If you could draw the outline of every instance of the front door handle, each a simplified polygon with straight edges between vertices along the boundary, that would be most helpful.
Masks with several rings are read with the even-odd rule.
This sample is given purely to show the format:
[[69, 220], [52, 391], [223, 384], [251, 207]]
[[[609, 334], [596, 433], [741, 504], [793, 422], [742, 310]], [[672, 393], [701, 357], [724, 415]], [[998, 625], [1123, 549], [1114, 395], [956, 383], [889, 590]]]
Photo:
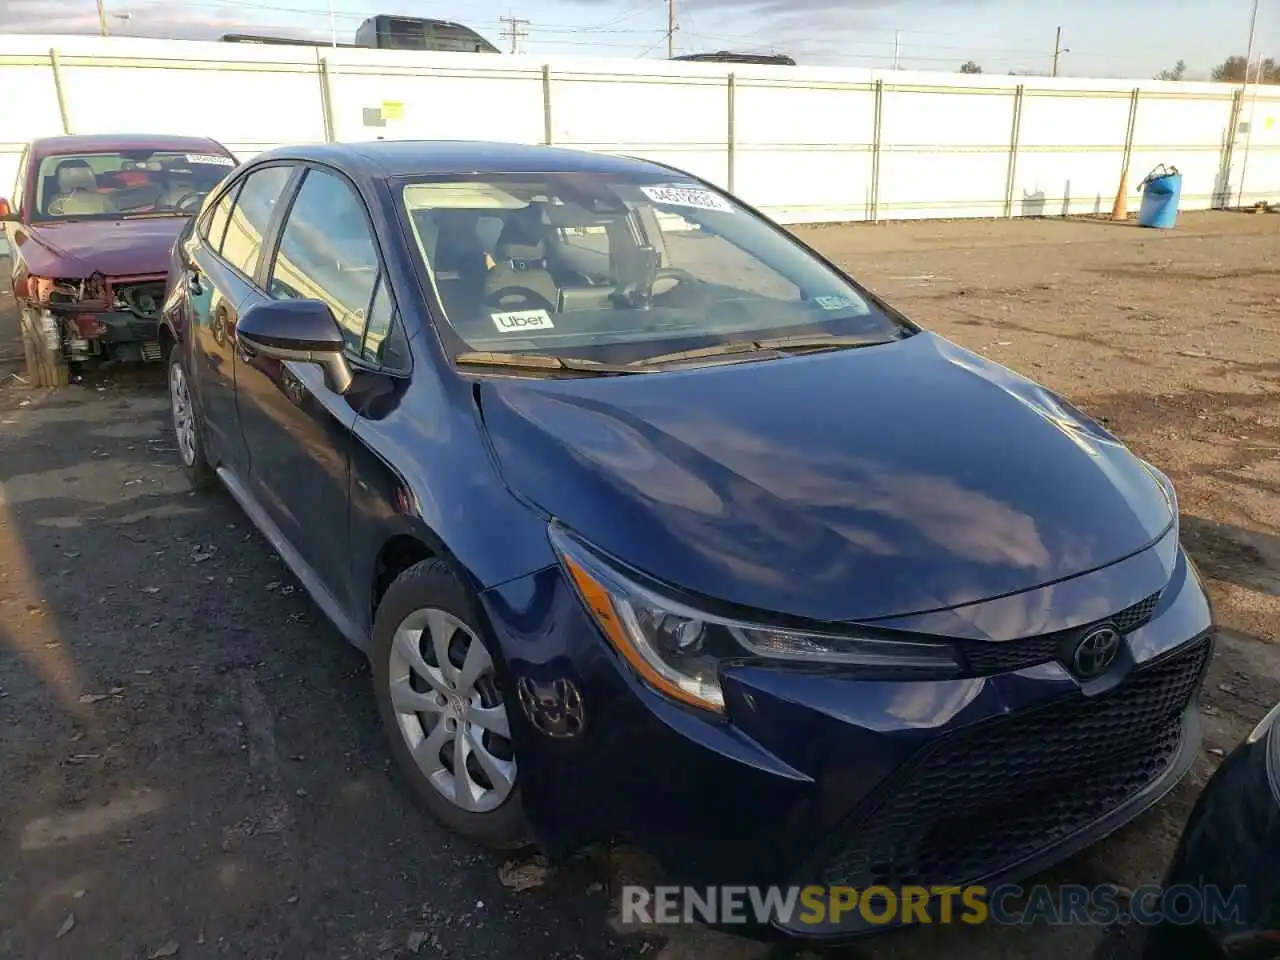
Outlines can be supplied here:
[[195, 296], [199, 296], [203, 294], [203, 289], [200, 274], [198, 270], [194, 268], [188, 268], [186, 275], [186, 285], [188, 292]]

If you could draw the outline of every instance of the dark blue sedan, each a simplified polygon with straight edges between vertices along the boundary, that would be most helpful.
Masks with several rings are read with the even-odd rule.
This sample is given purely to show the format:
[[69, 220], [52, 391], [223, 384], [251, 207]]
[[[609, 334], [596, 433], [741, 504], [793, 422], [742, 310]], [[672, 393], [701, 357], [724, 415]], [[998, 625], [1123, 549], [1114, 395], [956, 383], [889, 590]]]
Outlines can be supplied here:
[[[225, 486], [344, 635], [371, 658], [377, 700], [397, 764], [422, 805], [456, 831], [496, 848], [534, 840], [557, 856], [598, 838], [625, 835], [659, 856], [674, 877], [696, 884], [956, 885], [1022, 877], [1098, 839], [1150, 806], [1185, 773], [1197, 747], [1194, 700], [1212, 649], [1212, 619], [1203, 586], [1179, 544], [1177, 501], [1168, 478], [1059, 396], [910, 322], [791, 235], [716, 187], [658, 163], [538, 147], [488, 144], [381, 142], [274, 150], [237, 169], [211, 196], [174, 249], [165, 325], [174, 427], [184, 467], [195, 487]], [[862, 920], [850, 922], [791, 932], [849, 935]]]

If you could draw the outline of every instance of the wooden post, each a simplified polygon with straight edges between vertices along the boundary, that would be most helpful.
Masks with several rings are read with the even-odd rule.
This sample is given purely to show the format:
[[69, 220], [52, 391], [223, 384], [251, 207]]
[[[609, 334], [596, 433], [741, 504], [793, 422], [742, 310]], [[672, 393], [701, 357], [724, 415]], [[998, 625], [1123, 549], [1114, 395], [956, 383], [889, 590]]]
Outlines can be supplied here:
[[62, 354], [60, 336], [56, 320], [47, 313], [23, 307], [20, 312], [20, 324], [29, 385], [34, 388], [63, 386], [69, 383], [68, 367]]

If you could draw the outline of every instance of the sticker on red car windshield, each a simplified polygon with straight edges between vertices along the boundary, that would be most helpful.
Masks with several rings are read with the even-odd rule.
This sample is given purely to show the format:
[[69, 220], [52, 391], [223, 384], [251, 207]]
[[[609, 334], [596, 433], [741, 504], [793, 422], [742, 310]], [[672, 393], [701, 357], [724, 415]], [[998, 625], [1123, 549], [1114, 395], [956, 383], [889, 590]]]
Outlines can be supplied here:
[[665, 185], [663, 186], [644, 186], [640, 188], [641, 192], [653, 202], [659, 204], [678, 206], [723, 212], [733, 212], [733, 207], [725, 200], [708, 189], [690, 186]]
[[516, 311], [490, 314], [492, 319], [499, 332], [508, 333], [520, 332], [525, 330], [554, 329], [554, 324], [546, 310], [540, 309]]
[[200, 164], [224, 166], [235, 166], [235, 161], [228, 157], [213, 155], [187, 154], [186, 159], [189, 163]]

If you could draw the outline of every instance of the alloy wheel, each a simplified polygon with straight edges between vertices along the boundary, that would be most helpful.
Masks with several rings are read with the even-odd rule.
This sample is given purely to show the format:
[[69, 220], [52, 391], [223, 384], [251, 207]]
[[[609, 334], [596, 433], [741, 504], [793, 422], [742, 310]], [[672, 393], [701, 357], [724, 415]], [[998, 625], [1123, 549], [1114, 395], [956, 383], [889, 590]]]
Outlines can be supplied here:
[[484, 814], [497, 808], [509, 797], [515, 785], [516, 767], [508, 717], [498, 686], [493, 661], [483, 643], [462, 620], [438, 608], [415, 610], [400, 623], [391, 645], [388, 676], [390, 698], [400, 732], [419, 770], [437, 791], [461, 810]]
[[169, 374], [172, 416], [176, 441], [184, 464], [189, 467], [194, 464], [196, 457], [196, 439], [193, 407], [189, 388], [182, 365], [176, 361], [169, 365]]

